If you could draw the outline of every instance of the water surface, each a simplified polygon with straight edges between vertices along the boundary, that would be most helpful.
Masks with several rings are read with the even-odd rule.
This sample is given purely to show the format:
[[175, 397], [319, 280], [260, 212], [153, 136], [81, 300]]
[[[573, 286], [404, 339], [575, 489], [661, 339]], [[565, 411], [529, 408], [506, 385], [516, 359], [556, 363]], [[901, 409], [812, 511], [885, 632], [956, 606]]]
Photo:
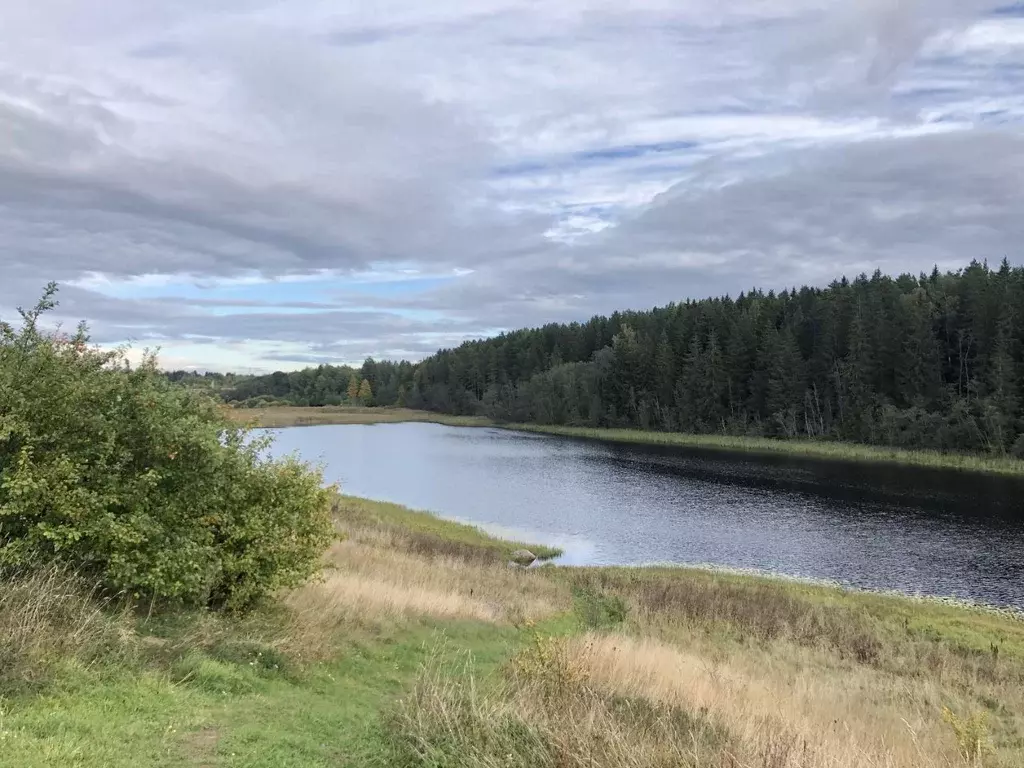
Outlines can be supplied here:
[[838, 464], [783, 457], [759, 457], [687, 449], [611, 444], [489, 429], [410, 423], [306, 427], [278, 431], [274, 453], [298, 452], [305, 460], [323, 463], [327, 480], [339, 482], [346, 493], [425, 509], [502, 534], [562, 547], [566, 564], [710, 564], [825, 579], [861, 587], [965, 598], [1024, 609], [1024, 481], [900, 467]]

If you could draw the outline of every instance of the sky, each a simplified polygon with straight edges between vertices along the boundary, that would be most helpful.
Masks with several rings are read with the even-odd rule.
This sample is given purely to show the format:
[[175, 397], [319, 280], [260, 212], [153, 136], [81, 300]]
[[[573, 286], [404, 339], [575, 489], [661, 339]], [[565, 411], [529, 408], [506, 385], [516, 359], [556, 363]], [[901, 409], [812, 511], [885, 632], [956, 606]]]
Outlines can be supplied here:
[[49, 280], [60, 283], [59, 324], [87, 320], [98, 345], [159, 348], [163, 367], [260, 372], [374, 358], [418, 360], [444, 347], [507, 330], [740, 291], [826, 284], [839, 275], [959, 269], [973, 259], [1021, 263], [1024, 234], [1024, 2], [978, 0], [388, 0], [175, 0], [0, 0], [0, 317], [34, 301]]

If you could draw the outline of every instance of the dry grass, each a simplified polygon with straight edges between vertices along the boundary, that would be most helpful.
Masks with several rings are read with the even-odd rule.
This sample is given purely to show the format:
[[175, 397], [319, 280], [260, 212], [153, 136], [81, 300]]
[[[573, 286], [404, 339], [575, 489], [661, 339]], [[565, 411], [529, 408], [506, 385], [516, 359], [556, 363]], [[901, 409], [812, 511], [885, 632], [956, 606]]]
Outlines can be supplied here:
[[511, 569], [506, 564], [404, 551], [391, 534], [385, 532], [376, 537], [366, 535], [334, 545], [328, 555], [330, 569], [322, 582], [310, 584], [288, 596], [288, 603], [305, 614], [337, 616], [339, 621], [374, 621], [387, 618], [423, 615], [438, 618], [474, 619], [491, 622], [520, 623], [529, 618], [543, 618], [568, 607], [568, 592], [535, 572]]
[[[731, 730], [741, 732], [740, 724], [756, 723], [756, 714], [771, 712], [816, 755], [821, 765], [853, 747], [823, 737], [836, 729], [862, 748], [861, 765], [946, 765], [958, 758], [957, 738], [942, 710], [948, 706], [960, 721], [984, 720], [989, 752], [987, 765], [1024, 766], [1024, 623], [1017, 618], [986, 611], [802, 584], [707, 572], [664, 569], [611, 569], [571, 573], [577, 591], [625, 599], [630, 619], [619, 628], [632, 638], [617, 645], [624, 651], [616, 663], [629, 671], [605, 666], [609, 680], [643, 679], [640, 669], [654, 670], [648, 680], [672, 674], [685, 679], [681, 669], [709, 672], [735, 682], [733, 688], [707, 692], [705, 678], [691, 676], [688, 700], [702, 707], [718, 701]], [[723, 696], [723, 690], [735, 691], [734, 697]]]
[[777, 768], [900, 768], [971, 766], [1020, 768], [1024, 756], [1024, 624], [1007, 616], [807, 585], [706, 572], [666, 569], [558, 569], [550, 573], [574, 589], [577, 614], [584, 625], [605, 629], [560, 637], [536, 636], [499, 682], [470, 675], [442, 678], [428, 669], [415, 696], [404, 703], [392, 725], [403, 757], [410, 765], [536, 765], [609, 767], [678, 765]]
[[[699, 714], [695, 716], [683, 709], [661, 706], [642, 699], [607, 696], [575, 680], [572, 664], [555, 671], [566, 660], [557, 654], [541, 664], [543, 670], [538, 677], [518, 675], [495, 686], [477, 678], [472, 663], [466, 660], [453, 668], [435, 655], [425, 668], [411, 695], [400, 703], [390, 721], [395, 751], [388, 764], [399, 766], [431, 766], [449, 768], [667, 768], [713, 764], [708, 761], [727, 742], [728, 734]], [[558, 685], [544, 685], [544, 671], [556, 677]]]
[[[452, 523], [395, 505], [339, 496], [334, 509], [336, 524], [342, 539], [327, 552], [325, 578], [282, 596], [292, 617], [283, 648], [302, 658], [324, 658], [331, 654], [337, 634], [348, 626], [377, 627], [384, 623], [421, 618], [475, 620], [512, 626], [566, 612], [572, 605], [568, 586], [547, 578], [536, 569], [510, 568], [507, 561], [510, 552], [521, 545], [497, 540], [471, 527]], [[534, 546], [532, 550], [545, 554], [558, 551]]]
[[[1024, 764], [1024, 621], [995, 613], [790, 582], [687, 569], [512, 569], [505, 564], [509, 546], [478, 531], [390, 505], [342, 498], [334, 510], [341, 539], [328, 551], [325, 578], [283, 595], [276, 605], [249, 617], [175, 614], [143, 620], [137, 640], [130, 612], [97, 598], [74, 574], [54, 569], [7, 581], [0, 590], [0, 695], [36, 685], [62, 665], [126, 658], [163, 659], [162, 673], [195, 689], [250, 691], [264, 673], [275, 681], [286, 664], [338, 658], [352, 638], [406, 638], [402, 655], [386, 657], [387, 679], [402, 683], [397, 661], [412, 669], [436, 623], [480, 650], [493, 666], [506, 656], [513, 626], [521, 627], [519, 649], [503, 667], [483, 667], [443, 649], [432, 658], [407, 696], [390, 706], [376, 754], [394, 750], [382, 764], [426, 768], [925, 768], [1021, 768]], [[363, 708], [380, 706], [376, 692]], [[355, 667], [383, 675], [383, 667]]]
[[[736, 737], [736, 756], [740, 761], [756, 765], [756, 757], [787, 741], [791, 746], [786, 764], [805, 766], [888, 766], [899, 768], [924, 765], [937, 766], [958, 764], [956, 744], [938, 716], [940, 711], [928, 701], [938, 692], [929, 680], [910, 683], [866, 669], [846, 669], [844, 674], [824, 674], [822, 668], [830, 660], [807, 654], [800, 664], [766, 653], [745, 653], [719, 662], [648, 639], [590, 635], [573, 640], [572, 651], [583, 661], [588, 684], [625, 696], [640, 697], [662, 705], [706, 711]], [[867, 691], [871, 705], [864, 706]]]
[[69, 662], [89, 663], [97, 659], [121, 658], [133, 652], [137, 645], [130, 612], [109, 599], [99, 598], [83, 579], [62, 567], [51, 567], [25, 575], [4, 574], [0, 594], [0, 689], [15, 690], [45, 682], [55, 666]]
[[412, 696], [401, 702], [391, 723], [401, 762], [410, 765], [623, 768], [693, 766], [744, 768], [951, 768], [964, 765], [1019, 766], [1020, 752], [980, 750], [977, 758], [965, 759], [954, 733], [944, 724], [938, 702], [943, 692], [928, 679], [911, 684], [868, 670], [848, 670], [846, 675], [822, 672], [830, 661], [809, 656], [796, 668], [768, 653], [744, 654], [718, 661], [652, 640], [592, 633], [576, 638], [539, 638], [513, 662], [502, 681], [479, 679], [470, 665], [453, 671], [436, 662], [426, 668]]
[[486, 418], [468, 416], [455, 416], [403, 408], [378, 408], [347, 406], [306, 407], [290, 406], [271, 406], [263, 408], [224, 408], [224, 413], [236, 423], [261, 428], [279, 428], [336, 424], [366, 424], [412, 422], [427, 422], [458, 426], [486, 426], [492, 423]]

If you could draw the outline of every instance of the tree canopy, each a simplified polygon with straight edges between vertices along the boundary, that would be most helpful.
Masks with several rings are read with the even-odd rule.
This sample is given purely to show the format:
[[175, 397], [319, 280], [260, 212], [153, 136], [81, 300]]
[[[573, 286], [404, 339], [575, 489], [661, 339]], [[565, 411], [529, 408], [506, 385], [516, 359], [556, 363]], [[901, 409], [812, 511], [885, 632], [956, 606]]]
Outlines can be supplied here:
[[477, 413], [513, 421], [752, 435], [838, 439], [893, 446], [1024, 455], [1024, 347], [1024, 269], [1004, 261], [997, 270], [975, 261], [962, 271], [891, 277], [879, 273], [835, 281], [826, 288], [803, 287], [777, 293], [754, 290], [738, 296], [689, 301], [647, 311], [619, 312], [583, 323], [553, 324], [443, 350], [417, 366], [407, 402], [414, 406], [457, 413]]

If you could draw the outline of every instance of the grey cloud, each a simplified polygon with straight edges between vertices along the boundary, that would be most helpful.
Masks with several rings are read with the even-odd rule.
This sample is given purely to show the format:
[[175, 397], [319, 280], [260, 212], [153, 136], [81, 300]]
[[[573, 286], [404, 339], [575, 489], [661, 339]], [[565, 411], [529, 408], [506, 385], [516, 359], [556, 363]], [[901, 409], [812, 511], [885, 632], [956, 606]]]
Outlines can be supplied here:
[[891, 138], [792, 153], [784, 163], [777, 158], [766, 168], [750, 168], [737, 180], [724, 183], [714, 170], [705, 179], [691, 179], [661, 196], [642, 212], [615, 227], [569, 246], [553, 247], [530, 258], [482, 272], [414, 302], [418, 307], [488, 320], [491, 325], [510, 327], [586, 318], [593, 314], [712, 295], [733, 294], [754, 287], [781, 289], [802, 284], [823, 284], [838, 276], [879, 269], [894, 272], [963, 267], [972, 258], [1021, 262], [1024, 237], [1024, 135], [1006, 131], [966, 131], [911, 138]]
[[[14, 139], [0, 149], [0, 246], [33, 260], [45, 255], [54, 276], [66, 279], [91, 271], [115, 274], [176, 273], [227, 275], [250, 270], [279, 275], [324, 268], [357, 269], [376, 261], [416, 260], [461, 263], [473, 261], [480, 240], [516, 246], [540, 238], [536, 219], [485, 208], [484, 176], [491, 165], [491, 145], [480, 137], [469, 116], [450, 106], [430, 102], [392, 78], [375, 77], [372, 61], [315, 49], [298, 37], [256, 29], [208, 32], [195, 39], [194, 60], [222, 82], [219, 108], [230, 124], [200, 122], [195, 136], [144, 135], [144, 126], [109, 108], [53, 92], [53, 83], [23, 78], [15, 94], [29, 108], [0, 104], [0, 123]], [[189, 120], [199, 115], [168, 106], [158, 112], [161, 119]], [[158, 143], [143, 155], [136, 146], [154, 141]], [[0, 80], [0, 94], [16, 90]]]
[[[982, 61], [920, 60], [929, 43], [966, 26], [996, 4], [982, 0], [807, 0], [730, 4], [647, 0], [625, 7], [615, 0], [572, 0], [548, 6], [511, 0], [326, 6], [322, 3], [232, 0], [151, 5], [112, 0], [102, 18], [82, 4], [43, 0], [5, 16], [0, 63], [0, 308], [28, 300], [46, 280], [184, 273], [206, 281], [256, 272], [268, 277], [411, 263], [474, 269], [473, 274], [425, 294], [374, 299], [375, 312], [345, 310], [365, 305], [366, 296], [294, 303], [220, 299], [131, 301], [68, 286], [60, 319], [89, 318], [104, 343], [129, 338], [236, 344], [246, 340], [289, 346], [276, 353], [295, 363], [322, 355], [421, 354], [489, 329], [585, 318], [591, 314], [764, 285], [822, 282], [843, 271], [920, 269], [1012, 253], [1020, 239], [1022, 155], [1019, 133], [971, 131], [857, 143], [858, 133], [825, 139], [804, 128], [751, 136], [727, 115], [822, 116], [840, 127], [852, 117], [878, 117], [879, 129], [916, 128], [921, 110], [939, 104], [964, 127], [979, 123], [987, 98], [1012, 107], [1013, 91]], [[613, 156], [599, 174], [559, 169], [553, 161], [607, 148], [679, 140], [669, 118], [696, 113], [724, 114], [721, 137], [703, 138], [694, 155], [713, 157], [704, 165], [666, 163], [657, 169]], [[589, 198], [616, 227], [563, 244], [545, 238], [562, 212]], [[625, 206], [619, 188], [646, 180], [677, 184], [651, 204]], [[953, 84], [947, 95], [890, 100], [893, 89]], [[532, 165], [516, 188], [503, 187], [493, 168]], [[411, 309], [446, 320], [410, 320]]]
[[937, 35], [961, 30], [1001, 5], [1000, 0], [860, 0], [854, 3], [839, 1], [827, 3], [796, 30], [799, 34], [792, 38], [799, 42], [786, 42], [777, 55], [781, 73], [797, 98], [810, 100], [811, 104], [829, 109], [849, 112], [863, 106], [877, 106], [880, 98], [885, 98], [921, 52], [926, 42]]

